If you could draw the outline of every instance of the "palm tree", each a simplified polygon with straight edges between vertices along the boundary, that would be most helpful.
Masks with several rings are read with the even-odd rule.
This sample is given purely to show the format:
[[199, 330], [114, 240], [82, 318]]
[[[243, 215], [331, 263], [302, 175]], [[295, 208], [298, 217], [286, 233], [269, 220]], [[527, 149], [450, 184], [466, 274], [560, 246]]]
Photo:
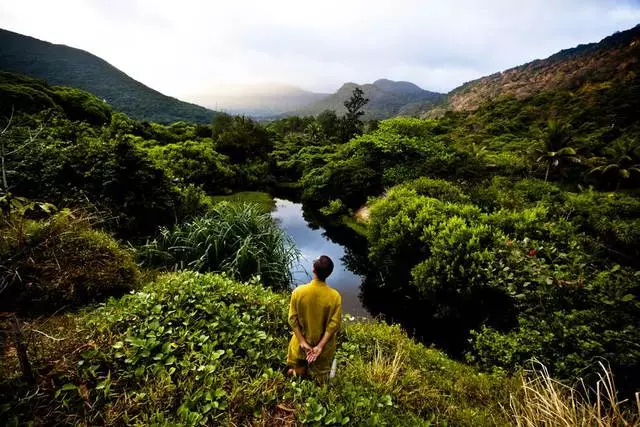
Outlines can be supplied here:
[[565, 165], [576, 163], [580, 163], [580, 159], [577, 155], [577, 151], [570, 146], [571, 140], [568, 126], [561, 124], [554, 120], [549, 120], [543, 140], [543, 148], [535, 150], [540, 154], [536, 162], [546, 162], [547, 166], [545, 176], [545, 182], [547, 181], [551, 168], [555, 168], [562, 172]]
[[589, 175], [595, 175], [608, 184], [615, 183], [616, 190], [619, 188], [621, 183], [630, 181], [633, 179], [640, 177], [640, 143], [639, 143], [628, 138], [623, 140], [604, 151], [605, 157], [594, 158], [594, 163], [602, 163], [589, 171]]

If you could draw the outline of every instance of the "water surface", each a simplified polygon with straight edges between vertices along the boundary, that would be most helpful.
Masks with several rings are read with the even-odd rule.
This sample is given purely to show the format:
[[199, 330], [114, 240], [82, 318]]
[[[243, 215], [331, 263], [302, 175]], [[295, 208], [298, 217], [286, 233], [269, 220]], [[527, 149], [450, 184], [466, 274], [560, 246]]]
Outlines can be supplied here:
[[328, 284], [339, 291], [342, 297], [343, 312], [358, 316], [368, 316], [368, 312], [363, 306], [359, 298], [360, 288], [363, 278], [348, 270], [344, 263], [345, 248], [329, 239], [324, 229], [313, 226], [303, 217], [302, 204], [276, 198], [276, 206], [271, 215], [291, 237], [301, 253], [300, 265], [294, 268], [294, 279], [296, 285], [307, 283], [311, 280], [312, 261], [321, 255], [328, 255], [334, 261], [334, 271], [327, 280]]

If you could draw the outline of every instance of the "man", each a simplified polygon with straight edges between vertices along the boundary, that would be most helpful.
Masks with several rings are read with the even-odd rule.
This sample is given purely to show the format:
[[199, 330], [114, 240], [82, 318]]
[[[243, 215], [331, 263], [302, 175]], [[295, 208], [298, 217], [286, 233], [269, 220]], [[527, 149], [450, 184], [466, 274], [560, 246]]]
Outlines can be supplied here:
[[332, 273], [334, 266], [332, 260], [327, 256], [322, 255], [313, 262], [313, 278], [310, 283], [300, 286], [293, 291], [290, 303], [288, 320], [293, 333], [288, 349], [287, 363], [289, 367], [288, 374], [296, 376], [310, 374], [319, 379], [325, 379], [329, 374], [336, 349], [336, 343], [335, 334], [340, 325], [342, 313], [340, 294], [325, 283], [326, 278]]

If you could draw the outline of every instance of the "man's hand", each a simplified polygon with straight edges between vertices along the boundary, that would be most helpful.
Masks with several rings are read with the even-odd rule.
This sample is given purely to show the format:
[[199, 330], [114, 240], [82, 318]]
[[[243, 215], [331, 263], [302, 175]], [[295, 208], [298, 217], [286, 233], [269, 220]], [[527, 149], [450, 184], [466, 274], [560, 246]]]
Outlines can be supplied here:
[[314, 349], [304, 340], [300, 342], [300, 347], [304, 350], [308, 358], [309, 353]]
[[313, 363], [322, 352], [323, 348], [322, 346], [318, 345], [314, 347], [308, 352], [307, 353], [307, 362], [309, 363]]

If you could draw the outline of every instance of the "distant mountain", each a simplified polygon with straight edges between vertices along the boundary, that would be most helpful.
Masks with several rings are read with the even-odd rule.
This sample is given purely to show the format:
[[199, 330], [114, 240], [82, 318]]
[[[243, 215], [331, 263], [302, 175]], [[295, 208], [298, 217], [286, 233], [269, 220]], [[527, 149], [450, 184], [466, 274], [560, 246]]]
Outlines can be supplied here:
[[475, 110], [483, 102], [505, 96], [512, 96], [521, 99], [546, 91], [569, 90], [573, 91], [593, 87], [618, 85], [636, 79], [640, 73], [640, 25], [629, 30], [616, 33], [599, 42], [582, 45], [561, 51], [543, 60], [538, 60], [466, 83], [450, 92], [447, 98], [445, 109], [458, 110]]
[[349, 98], [356, 87], [360, 87], [364, 91], [365, 97], [369, 99], [369, 103], [364, 108], [366, 119], [382, 119], [400, 115], [412, 115], [428, 106], [436, 105], [444, 99], [445, 95], [440, 93], [427, 91], [410, 82], [396, 81], [381, 79], [371, 84], [359, 85], [355, 83], [346, 83], [335, 93], [304, 108], [299, 109], [294, 113], [304, 115], [316, 115], [325, 110], [334, 110], [340, 114], [345, 111], [343, 103]]
[[88, 52], [63, 45], [57, 45], [9, 31], [0, 29], [0, 70], [19, 73], [43, 79], [54, 85], [61, 85], [79, 88], [92, 93], [112, 105], [114, 109], [124, 112], [132, 118], [167, 123], [181, 120], [201, 123], [210, 122], [215, 112], [200, 106], [184, 102], [156, 91], [135, 80], [102, 59]]
[[305, 107], [316, 101], [326, 98], [329, 94], [311, 92], [291, 85], [272, 84], [270, 85], [224, 85], [215, 87], [202, 93], [191, 96], [189, 100], [214, 109], [234, 114], [242, 114], [260, 118], [274, 116]]

